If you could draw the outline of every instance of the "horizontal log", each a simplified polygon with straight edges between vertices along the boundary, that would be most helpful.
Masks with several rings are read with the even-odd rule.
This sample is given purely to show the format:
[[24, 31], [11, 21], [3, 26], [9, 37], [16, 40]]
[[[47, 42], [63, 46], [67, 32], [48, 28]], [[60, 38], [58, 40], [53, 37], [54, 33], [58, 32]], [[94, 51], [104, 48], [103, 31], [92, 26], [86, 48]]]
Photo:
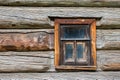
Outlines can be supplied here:
[[97, 51], [97, 62], [98, 70], [102, 70], [115, 71], [113, 70], [117, 71], [120, 71], [120, 50], [99, 50], [101, 51]]
[[119, 80], [120, 78], [120, 72], [63, 72], [61, 73], [4, 73], [0, 74], [0, 79], [3, 80], [22, 80], [20, 79], [25, 80]]
[[51, 37], [49, 33], [44, 32], [40, 31], [42, 32], [37, 32], [31, 33], [27, 32], [29, 33], [12, 33], [14, 32], [10, 33], [0, 33], [0, 51], [34, 51], [38, 50], [36, 51], [41, 50], [48, 50], [52, 49], [51, 46], [51, 40], [50, 42], [51, 38]]
[[[26, 29], [18, 30], [7, 30], [4, 29], [0, 30], [0, 51], [31, 51], [48, 50], [53, 50], [54, 48], [54, 31], [53, 29], [47, 30], [49, 29], [40, 30], [42, 29], [34, 30], [24, 30]], [[98, 51], [99, 50], [103, 49], [106, 50], [119, 50], [120, 48], [120, 31], [119, 29], [111, 30], [104, 30], [100, 29], [100, 31], [98, 28], [97, 33], [97, 40], [96, 42]]]
[[102, 66], [102, 70], [107, 71], [120, 71], [120, 62], [116, 64], [114, 63], [110, 64], [106, 64]]
[[0, 72], [40, 72], [47, 71], [50, 67], [50, 52], [0, 52]]
[[89, 6], [89, 8], [83, 7], [75, 8], [77, 7], [36, 7], [38, 8], [34, 7], [0, 7], [0, 28], [4, 29], [7, 28], [33, 28], [31, 29], [36, 28], [53, 28], [54, 24], [54, 20], [53, 22], [50, 17], [55, 17], [53, 16], [59, 17], [78, 18], [76, 17], [89, 18], [102, 18], [99, 20], [97, 20], [97, 27], [100, 28], [120, 28], [120, 15], [119, 15], [120, 13], [119, 8], [98, 8], [94, 7], [90, 8]]
[[120, 1], [118, 0], [73, 0], [75, 1], [71, 0], [33, 0], [35, 1], [31, 0], [0, 0], [0, 5], [5, 6], [32, 6], [47, 7], [56, 7], [60, 6], [61, 7], [120, 7]]
[[[97, 50], [97, 71], [107, 70], [108, 71], [120, 71], [120, 65], [119, 67], [120, 61], [120, 50]], [[55, 71], [54, 62], [54, 54], [51, 54], [51, 67], [49, 71]], [[114, 65], [111, 65], [112, 64]], [[115, 68], [112, 68], [113, 67]]]
[[118, 50], [116, 49], [120, 50], [120, 29], [116, 29], [114, 30], [97, 30], [97, 40], [96, 45], [97, 43], [97, 49], [109, 49], [110, 50], [114, 49]]
[[[34, 72], [49, 71], [55, 71], [54, 64], [54, 51], [41, 51], [37, 52], [0, 52], [0, 72]], [[120, 51], [118, 50], [99, 50], [101, 51], [97, 51], [97, 68], [98, 72], [100, 70], [101, 72], [101, 69], [104, 70], [103, 67], [105, 68], [105, 65], [115, 64], [119, 64], [120, 62], [120, 57], [119, 59], [120, 55], [119, 53]], [[119, 70], [119, 65], [113, 68], [109, 67], [111, 68], [107, 67], [107, 71], [108, 69], [111, 70]]]

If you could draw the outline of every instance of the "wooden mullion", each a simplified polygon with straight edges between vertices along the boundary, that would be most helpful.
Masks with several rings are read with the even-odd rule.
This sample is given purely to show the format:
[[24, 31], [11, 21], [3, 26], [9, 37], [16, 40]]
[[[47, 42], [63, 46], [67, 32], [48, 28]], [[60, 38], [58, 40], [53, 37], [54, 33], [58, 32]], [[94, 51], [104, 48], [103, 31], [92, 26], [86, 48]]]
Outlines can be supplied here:
[[77, 55], [76, 57], [77, 53], [75, 52], [77, 52], [76, 47], [77, 43], [75, 39], [74, 44], [75, 49], [74, 47], [74, 49], [75, 53], [74, 51], [75, 59], [75, 66], [77, 62], [76, 63], [77, 59]]

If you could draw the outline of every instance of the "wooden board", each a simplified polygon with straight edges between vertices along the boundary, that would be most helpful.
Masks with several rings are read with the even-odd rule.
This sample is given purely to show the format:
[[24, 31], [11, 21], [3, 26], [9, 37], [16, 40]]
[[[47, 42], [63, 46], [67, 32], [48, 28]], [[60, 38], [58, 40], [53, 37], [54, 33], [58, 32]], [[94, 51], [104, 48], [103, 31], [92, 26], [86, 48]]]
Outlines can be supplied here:
[[25, 80], [77, 80], [75, 79], [80, 80], [119, 80], [120, 78], [120, 72], [63, 72], [61, 73], [4, 73], [0, 74], [0, 79], [3, 80], [11, 80], [9, 79], [14, 80], [12, 79], [17, 80], [22, 80], [20, 79]]
[[47, 52], [42, 52], [38, 51], [40, 52], [0, 52], [0, 72], [40, 72], [47, 71], [50, 67], [49, 68], [50, 64], [50, 52], [46, 51]]
[[[97, 71], [104, 71], [102, 70], [107, 71], [120, 71], [120, 50], [97, 50]], [[51, 66], [50, 71], [55, 71], [54, 62], [53, 63], [54, 59], [54, 55], [52, 54], [51, 53], [52, 58], [51, 56]]]
[[0, 51], [34, 51], [45, 50], [49, 50], [53, 49], [51, 47], [51, 41], [50, 43], [51, 39], [51, 35], [49, 33], [40, 31], [41, 32], [35, 32], [21, 33], [13, 33], [15, 32], [8, 33], [10, 32], [6, 33], [8, 32], [2, 33], [0, 35]]
[[101, 70], [108, 71], [120, 71], [120, 62], [118, 63], [116, 63], [106, 64], [101, 67], [103, 69]]
[[118, 50], [116, 49], [120, 50], [120, 29], [116, 29], [114, 30], [97, 30], [97, 43], [96, 41], [97, 45], [97, 49], [102, 49], [115, 50], [115, 49]]
[[[40, 51], [36, 52], [0, 52], [0, 72], [37, 72], [46, 71], [50, 71], [54, 72], [55, 71], [54, 62], [54, 51]], [[106, 70], [110, 71], [113, 70], [118, 70], [116, 71], [120, 70], [119, 65], [118, 66], [112, 65], [110, 64], [119, 64], [120, 62], [120, 50], [101, 50], [97, 51], [97, 70], [100, 71], [105, 70], [105, 67], [103, 70], [103, 67], [107, 65], [111, 65], [111, 69], [110, 66], [106, 67]], [[115, 68], [112, 68], [113, 67]]]
[[[15, 30], [13, 29], [9, 30], [1, 29], [0, 32], [0, 43], [1, 41], [0, 46], [4, 45], [2, 46], [7, 46], [7, 45], [10, 46], [8, 45], [14, 46], [13, 49], [7, 49], [7, 47], [6, 48], [4, 47], [4, 49], [2, 48], [0, 48], [0, 51], [11, 51], [9, 50], [18, 51], [27, 51], [27, 50], [31, 51], [46, 50], [53, 50], [54, 48], [54, 30], [52, 29], [48, 30], [48, 29], [41, 30], [43, 29], [28, 30], [24, 29], [20, 30]], [[119, 29], [111, 30], [103, 30], [99, 29], [101, 30], [98, 29], [96, 33], [97, 33], [97, 37], [95, 38], [97, 38], [96, 45], [98, 50], [103, 50], [101, 49], [107, 50], [105, 49], [110, 50], [119, 50], [120, 48], [120, 31]], [[35, 38], [33, 37], [36, 37], [36, 41], [40, 36], [41, 36], [43, 37], [39, 40], [43, 41], [41, 43], [39, 42], [31, 42], [28, 40], [32, 40], [34, 41]], [[35, 44], [32, 46], [38, 45], [38, 43], [39, 43], [39, 46], [37, 46], [37, 48], [30, 47], [30, 49], [27, 49], [27, 46], [28, 48], [31, 44]], [[22, 48], [20, 45], [24, 45], [26, 47]], [[7, 40], [11, 42], [11, 43], [8, 44]], [[25, 40], [22, 40], [23, 39]], [[19, 43], [19, 46], [18, 44]]]
[[61, 17], [75, 17], [92, 18], [101, 18], [101, 20], [98, 20], [97, 23], [97, 28], [120, 28], [120, 12], [119, 8], [101, 8], [91, 7], [93, 8], [89, 7], [90, 8], [82, 7], [36, 7], [38, 8], [34, 7], [0, 7], [0, 28], [30, 28], [34, 29], [35, 28], [44, 28], [42, 29], [47, 28], [47, 29], [49, 28], [53, 28], [54, 24], [54, 22], [47, 17], [51, 17], [49, 16], [54, 17], [52, 16]]
[[102, 70], [115, 71], [120, 71], [120, 50], [99, 50], [101, 51], [97, 51], [97, 60], [98, 70]]
[[74, 7], [120, 7], [120, 1], [118, 0], [33, 0], [35, 1], [31, 0], [0, 0], [0, 5], [9, 6], [33, 6], [48, 7], [59, 7], [57, 6], [64, 7], [71, 7], [69, 6]]

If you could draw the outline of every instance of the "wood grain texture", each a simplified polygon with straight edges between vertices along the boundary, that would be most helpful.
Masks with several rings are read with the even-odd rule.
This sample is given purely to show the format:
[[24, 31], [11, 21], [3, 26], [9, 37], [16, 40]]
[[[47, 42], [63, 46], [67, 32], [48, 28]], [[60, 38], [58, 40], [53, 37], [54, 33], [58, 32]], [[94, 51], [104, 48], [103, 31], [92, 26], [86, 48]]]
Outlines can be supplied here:
[[98, 70], [104, 70], [113, 71], [111, 70], [115, 71], [113, 70], [118, 71], [120, 71], [120, 50], [99, 50], [101, 51], [97, 51], [97, 60]]
[[42, 7], [59, 7], [57, 6], [62, 7], [120, 7], [120, 1], [118, 0], [33, 0], [35, 1], [31, 0], [0, 0], [0, 5], [5, 6], [34, 6], [39, 7], [37, 6]]
[[54, 28], [55, 32], [54, 35], [55, 33], [54, 40], [55, 40], [54, 44], [55, 54], [54, 53], [55, 57], [55, 62], [54, 60], [55, 64], [55, 67], [59, 66], [60, 58], [60, 50], [59, 37], [60, 34], [58, 30], [59, 30], [59, 25], [56, 21], [58, 20], [55, 20], [55, 27]]
[[119, 80], [120, 76], [119, 77], [120, 73], [120, 72], [63, 72], [61, 73], [4, 73], [0, 74], [0, 79], [3, 80], [14, 80], [12, 79], [17, 80]]
[[120, 29], [116, 29], [114, 30], [97, 30], [97, 43], [96, 41], [97, 45], [97, 49], [104, 49], [113, 50], [117, 49], [120, 50]]
[[[39, 29], [35, 30], [37, 29], [32, 30], [28, 29], [29, 30], [24, 29], [20, 30], [12, 29], [10, 30], [0, 29], [0, 38], [1, 36], [0, 41], [1, 41], [0, 46], [3, 46], [1, 45], [6, 46], [10, 44], [13, 46], [16, 46], [17, 48], [14, 47], [13, 49], [8, 49], [8, 51], [11, 50], [22, 51], [26, 51], [27, 49], [28, 51], [27, 46], [31, 46], [29, 45], [34, 44], [33, 46], [38, 45], [38, 43], [39, 43], [39, 46], [36, 46], [37, 48], [30, 47], [29, 51], [30, 49], [31, 51], [34, 50], [38, 51], [39, 50], [53, 50], [54, 48], [54, 31], [53, 29], [47, 30], [49, 29]], [[120, 29], [111, 30], [107, 30], [97, 29], [97, 35], [96, 40], [97, 38], [96, 44], [96, 48], [99, 50], [119, 50], [120, 48]], [[37, 41], [37, 37], [38, 39], [41, 35], [43, 37], [39, 40], [43, 42], [40, 42], [34, 43], [35, 42], [30, 43], [32, 42], [29, 42], [29, 40], [33, 40], [33, 41], [36, 39], [34, 38], [35, 36]], [[4, 51], [6, 50], [7, 48], [7, 46], [5, 50], [5, 47], [4, 48], [4, 50], [3, 49], [3, 48], [0, 48], [0, 51]], [[24, 48], [21, 46], [20, 45], [25, 45], [26, 47]], [[14, 44], [17, 43], [19, 43], [19, 46], [18, 44]], [[25, 39], [25, 41], [23, 40], [21, 39]], [[20, 39], [21, 41], [18, 40]], [[8, 40], [9, 42], [6, 41]], [[47, 47], [44, 47], [45, 46]]]
[[92, 57], [91, 60], [92, 58], [91, 62], [93, 62], [94, 67], [95, 65], [95, 71], [96, 69], [97, 64], [96, 59], [96, 21], [94, 19], [94, 21], [91, 25], [90, 30], [91, 34], [90, 32], [91, 36], [91, 49]]
[[49, 37], [52, 37], [48, 35], [51, 35], [45, 32], [40, 31], [42, 32], [38, 32], [28, 33], [30, 32], [26, 33], [12, 33], [14, 32], [10, 33], [1, 33], [0, 36], [0, 51], [32, 51], [45, 50], [49, 50], [51, 49], [50, 47], [50, 43], [52, 42], [48, 41], [52, 39]]
[[[97, 63], [96, 61], [97, 65], [97, 71], [101, 71], [103, 70], [106, 71], [104, 70], [109, 71], [120, 71], [120, 67], [119, 69], [120, 65], [119, 67], [120, 61], [120, 50], [97, 50], [96, 54], [97, 53], [96, 57], [97, 55]], [[55, 67], [53, 62], [54, 60], [54, 56], [55, 55], [51, 54], [51, 66], [50, 71], [55, 71]]]
[[46, 51], [47, 52], [0, 52], [0, 72], [40, 72], [47, 71], [50, 67], [50, 52]]
[[49, 16], [66, 17], [80, 17], [91, 18], [89, 17], [94, 18], [101, 18], [101, 20], [98, 20], [97, 23], [97, 28], [120, 28], [120, 12], [119, 8], [99, 8], [93, 7], [95, 8], [88, 7], [90, 8], [82, 7], [76, 7], [78, 8], [74, 7], [36, 7], [38, 8], [34, 7], [0, 7], [0, 28], [30, 28], [34, 29], [35, 28], [53, 28], [54, 24], [54, 22], [47, 17]]
[[[0, 72], [34, 72], [49, 71], [55, 71], [54, 62], [54, 51], [41, 51], [37, 52], [0, 52]], [[102, 66], [103, 67], [106, 65], [115, 64], [119, 64], [120, 62], [120, 50], [101, 50], [97, 51], [97, 70], [99, 71], [103, 70]], [[109, 67], [105, 69], [108, 69], [109, 68], [109, 70], [109, 71], [114, 70], [119, 70], [119, 65], [115, 67], [114, 65], [111, 65], [112, 67], [114, 66], [114, 68], [110, 68]]]
[[102, 70], [107, 71], [120, 71], [120, 63], [111, 63], [113, 64], [109, 64], [103, 65], [102, 68], [101, 66]]

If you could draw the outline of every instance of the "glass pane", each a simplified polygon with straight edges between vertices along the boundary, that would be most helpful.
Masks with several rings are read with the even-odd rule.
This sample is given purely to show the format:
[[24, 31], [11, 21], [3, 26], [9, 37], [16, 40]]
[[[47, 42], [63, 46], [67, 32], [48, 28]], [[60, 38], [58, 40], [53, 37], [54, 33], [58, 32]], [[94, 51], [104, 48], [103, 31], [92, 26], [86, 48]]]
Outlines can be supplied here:
[[76, 46], [77, 50], [77, 58], [83, 58], [83, 50], [84, 52], [83, 44], [77, 44], [77, 48]]
[[78, 63], [80, 63], [87, 64], [88, 62], [88, 52], [90, 52], [89, 43], [90, 42], [85, 41], [87, 42], [77, 42], [76, 47], [76, 58], [78, 59], [76, 59]]
[[65, 59], [67, 59], [72, 58], [73, 54], [73, 45], [71, 44], [65, 44]]
[[89, 38], [89, 25], [61, 25], [62, 27], [62, 32], [61, 30], [62, 38]]
[[74, 52], [74, 42], [65, 42], [67, 41], [63, 42], [63, 49], [64, 55], [61, 57], [63, 57], [62, 61], [63, 59], [63, 64], [70, 65], [74, 63], [75, 63]]

